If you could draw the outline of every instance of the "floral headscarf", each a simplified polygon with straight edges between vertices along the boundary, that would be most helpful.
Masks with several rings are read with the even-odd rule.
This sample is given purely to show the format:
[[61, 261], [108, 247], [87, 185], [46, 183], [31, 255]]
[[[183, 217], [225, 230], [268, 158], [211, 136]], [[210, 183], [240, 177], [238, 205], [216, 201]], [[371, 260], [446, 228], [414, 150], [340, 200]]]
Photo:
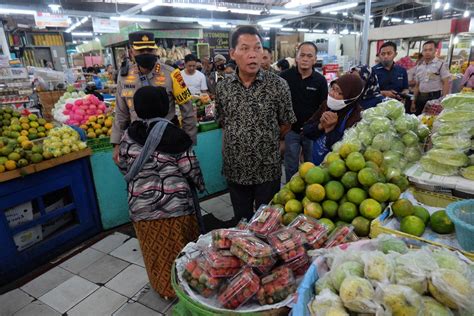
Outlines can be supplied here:
[[366, 83], [364, 92], [361, 98], [361, 104], [364, 109], [375, 106], [385, 98], [381, 94], [379, 85], [376, 74], [372, 72], [368, 66], [364, 65], [359, 65], [351, 69], [351, 72], [357, 71], [361, 77]]

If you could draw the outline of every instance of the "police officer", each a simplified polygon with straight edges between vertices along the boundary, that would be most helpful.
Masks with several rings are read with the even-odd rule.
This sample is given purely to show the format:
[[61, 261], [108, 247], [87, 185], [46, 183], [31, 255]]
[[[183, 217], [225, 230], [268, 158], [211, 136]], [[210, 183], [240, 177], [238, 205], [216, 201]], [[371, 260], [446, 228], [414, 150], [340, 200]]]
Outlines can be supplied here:
[[121, 137], [125, 129], [129, 126], [130, 122], [137, 119], [133, 104], [133, 96], [136, 90], [143, 86], [161, 86], [165, 87], [168, 93], [170, 104], [169, 112], [166, 118], [170, 120], [175, 119], [175, 103], [178, 104], [182, 115], [183, 129], [191, 138], [195, 144], [196, 142], [197, 130], [196, 126], [197, 122], [192, 106], [191, 99], [191, 95], [179, 71], [171, 67], [160, 62], [156, 53], [157, 47], [154, 38], [154, 34], [150, 32], [138, 31], [129, 34], [129, 43], [131, 47], [131, 57], [135, 59], [135, 64], [127, 64], [128, 69], [122, 69], [121, 74], [118, 79], [117, 86], [115, 116], [111, 137], [111, 143], [115, 145], [114, 148], [113, 158], [116, 163], [118, 159], [118, 150]]
[[408, 88], [408, 77], [407, 72], [404, 68], [399, 66], [394, 63], [394, 60], [397, 55], [397, 47], [395, 43], [390, 41], [386, 42], [380, 47], [379, 54], [380, 63], [376, 65], [372, 68], [373, 72], [376, 74], [382, 95], [386, 97], [402, 100], [402, 97], [407, 95], [409, 91]]
[[414, 99], [411, 105], [411, 112], [420, 115], [427, 101], [438, 99], [445, 96], [449, 93], [449, 80], [451, 75], [445, 62], [435, 57], [436, 45], [435, 41], [426, 41], [422, 47], [423, 60], [416, 68], [415, 76], [416, 84], [414, 90]]

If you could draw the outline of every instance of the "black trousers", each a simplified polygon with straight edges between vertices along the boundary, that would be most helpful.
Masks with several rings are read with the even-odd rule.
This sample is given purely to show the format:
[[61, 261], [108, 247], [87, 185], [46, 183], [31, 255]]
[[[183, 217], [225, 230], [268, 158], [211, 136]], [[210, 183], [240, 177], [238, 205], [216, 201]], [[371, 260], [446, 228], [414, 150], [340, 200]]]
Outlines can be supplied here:
[[275, 193], [279, 192], [281, 179], [276, 180], [254, 185], [244, 185], [232, 182], [228, 182], [229, 191], [234, 213], [234, 217], [233, 221], [235, 226], [243, 217], [250, 220], [254, 213], [254, 208], [257, 209], [262, 204], [268, 204], [272, 199]]
[[438, 99], [441, 97], [441, 91], [434, 91], [436, 92], [426, 93], [420, 93], [417, 97], [415, 101], [416, 108], [416, 112], [415, 113], [417, 116], [421, 114], [423, 110], [426, 103], [427, 102], [431, 100]]

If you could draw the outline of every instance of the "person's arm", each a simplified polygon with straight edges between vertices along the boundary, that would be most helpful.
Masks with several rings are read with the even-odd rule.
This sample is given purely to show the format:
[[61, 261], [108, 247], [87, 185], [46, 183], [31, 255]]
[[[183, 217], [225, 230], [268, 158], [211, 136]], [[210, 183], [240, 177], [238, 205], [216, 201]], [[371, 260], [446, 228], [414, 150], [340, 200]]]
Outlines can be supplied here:
[[416, 111], [416, 101], [418, 97], [419, 93], [419, 82], [417, 81], [414, 88], [413, 89], [413, 99], [411, 103], [410, 111], [413, 113], [417, 112]]
[[185, 103], [181, 105], [180, 106], [183, 124], [183, 130], [190, 136], [195, 146], [197, 143], [197, 118], [196, 118], [191, 100], [190, 100]]
[[199, 162], [193, 150], [189, 149], [178, 157], [177, 161], [179, 169], [185, 178], [190, 180], [195, 185], [199, 192], [203, 192], [205, 190], [205, 186], [203, 176], [200, 167]]
[[474, 68], [473, 66], [469, 66], [466, 70], [464, 74], [461, 82], [461, 86], [465, 86], [466, 84], [470, 78], [472, 73], [473, 73]]
[[442, 97], [444, 97], [449, 94], [450, 90], [450, 82], [449, 78], [444, 78], [446, 79], [442, 79], [443, 85], [442, 93]]
[[296, 117], [294, 113], [292, 103], [290, 90], [288, 84], [285, 80], [281, 80], [282, 86], [280, 90], [280, 95], [278, 99], [279, 100], [278, 105], [278, 123], [280, 127], [287, 125], [291, 125], [297, 121]]
[[121, 142], [120, 144], [115, 146], [118, 148], [118, 159], [117, 164], [119, 168], [119, 170], [124, 176], [128, 171], [128, 169], [131, 165], [129, 158], [130, 158], [127, 152], [128, 144]]
[[123, 133], [127, 126], [130, 122], [130, 113], [124, 97], [122, 97], [122, 89], [119, 77], [119, 81], [116, 94], [116, 99], [115, 114], [110, 141], [114, 145], [113, 160], [118, 164], [119, 147], [120, 141]]

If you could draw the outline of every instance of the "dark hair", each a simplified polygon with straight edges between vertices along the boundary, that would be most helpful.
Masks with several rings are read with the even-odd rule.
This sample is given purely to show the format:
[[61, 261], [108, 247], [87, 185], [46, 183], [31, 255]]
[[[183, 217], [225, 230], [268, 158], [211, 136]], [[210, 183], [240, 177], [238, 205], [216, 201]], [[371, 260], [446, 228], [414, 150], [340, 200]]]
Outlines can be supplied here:
[[197, 58], [196, 61], [197, 62], [201, 62], [201, 59]]
[[385, 42], [382, 46], [381, 46], [379, 51], [381, 51], [381, 49], [387, 47], [392, 47], [396, 53], [397, 51], [397, 46], [394, 42], [390, 41]]
[[305, 41], [298, 45], [297, 49], [298, 51], [300, 50], [302, 46], [306, 45], [310, 45], [311, 46], [315, 49], [315, 53], [319, 52], [318, 51], [318, 49], [316, 45], [316, 44], [310, 41]]
[[236, 69], [236, 67], [234, 63], [229, 63], [225, 65], [225, 68], [230, 67], [234, 70]]
[[184, 57], [184, 62], [186, 63], [192, 61], [198, 62], [196, 61], [198, 60], [196, 56], [192, 54], [189, 54]]
[[284, 59], [282, 59], [277, 62], [277, 67], [281, 68], [282, 71], [286, 70], [290, 68], [290, 64], [289, 64], [288, 60]]
[[87, 68], [87, 73], [95, 73], [96, 72], [95, 68], [90, 66], [90, 67]]
[[133, 97], [134, 107], [136, 113], [139, 118], [145, 119], [149, 119], [159, 117], [164, 117], [168, 114], [169, 110], [169, 102], [168, 95], [164, 87], [145, 86], [138, 89], [135, 93]]
[[436, 50], [437, 43], [435, 41], [431, 40], [430, 40], [426, 42], [421, 46], [424, 47], [426, 45], [433, 44]]
[[272, 54], [272, 52], [271, 48], [267, 47], [263, 47], [263, 50], [266, 50], [268, 53]]
[[238, 43], [239, 37], [242, 35], [247, 35], [245, 34], [253, 35], [257, 35], [262, 43], [263, 40], [262, 37], [258, 31], [254, 26], [246, 25], [245, 26], [241, 26], [236, 29], [232, 34], [231, 39], [231, 48], [235, 49]]

